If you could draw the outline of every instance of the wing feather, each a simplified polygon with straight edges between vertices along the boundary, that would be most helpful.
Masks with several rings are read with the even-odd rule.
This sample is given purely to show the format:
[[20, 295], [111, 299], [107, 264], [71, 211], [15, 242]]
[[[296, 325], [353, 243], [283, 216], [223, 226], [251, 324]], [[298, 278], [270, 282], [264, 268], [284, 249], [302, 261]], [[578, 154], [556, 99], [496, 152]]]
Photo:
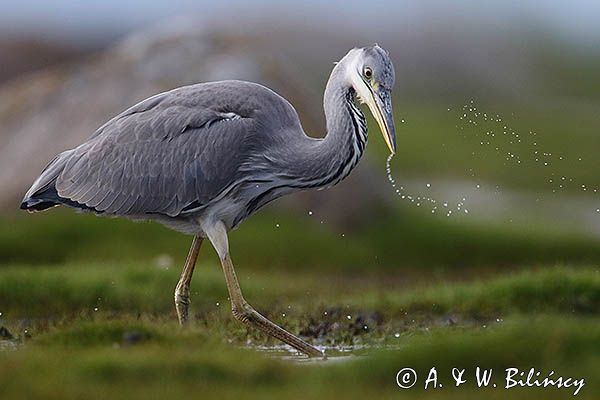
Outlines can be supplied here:
[[220, 94], [209, 86], [198, 85], [155, 96], [140, 103], [105, 124], [86, 142], [73, 151], [56, 181], [56, 189], [60, 196], [93, 208], [100, 212], [119, 215], [153, 213], [163, 213], [174, 217], [191, 204], [201, 205], [206, 204], [229, 185], [242, 177], [241, 165], [251, 154], [256, 145], [251, 139], [256, 130], [255, 110], [259, 105], [244, 103], [244, 96], [237, 96], [233, 87]]

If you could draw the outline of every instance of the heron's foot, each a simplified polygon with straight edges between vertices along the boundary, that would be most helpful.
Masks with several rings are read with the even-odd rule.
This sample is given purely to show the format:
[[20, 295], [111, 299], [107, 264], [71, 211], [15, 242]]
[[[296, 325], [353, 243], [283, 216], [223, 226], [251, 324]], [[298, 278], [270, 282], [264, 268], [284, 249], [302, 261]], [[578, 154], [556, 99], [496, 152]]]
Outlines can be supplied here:
[[278, 339], [310, 357], [320, 357], [326, 359], [325, 353], [301, 339], [285, 330], [272, 322], [252, 308], [248, 303], [246, 303], [239, 307], [233, 306], [232, 311], [235, 318], [247, 325], [258, 329], [269, 335]]
[[188, 312], [190, 301], [189, 290], [182, 290], [178, 287], [175, 292], [175, 305], [178, 317], [179, 322], [181, 326], [185, 326], [187, 324], [189, 315]]

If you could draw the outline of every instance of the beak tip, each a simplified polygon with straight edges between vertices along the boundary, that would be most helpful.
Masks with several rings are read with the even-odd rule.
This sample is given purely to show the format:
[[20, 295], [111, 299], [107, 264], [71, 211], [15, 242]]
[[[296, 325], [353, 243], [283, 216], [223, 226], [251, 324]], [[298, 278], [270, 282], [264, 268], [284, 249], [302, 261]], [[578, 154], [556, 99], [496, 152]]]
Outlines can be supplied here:
[[396, 152], [396, 148], [395, 143], [391, 142], [388, 142], [387, 145], [389, 146], [387, 146], [391, 154], [395, 154]]

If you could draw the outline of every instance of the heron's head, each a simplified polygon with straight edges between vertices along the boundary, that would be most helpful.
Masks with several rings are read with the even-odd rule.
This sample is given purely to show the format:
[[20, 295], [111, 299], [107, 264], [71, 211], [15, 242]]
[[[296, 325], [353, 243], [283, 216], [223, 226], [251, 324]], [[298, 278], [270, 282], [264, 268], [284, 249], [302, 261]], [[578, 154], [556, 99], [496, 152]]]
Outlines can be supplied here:
[[392, 110], [391, 93], [395, 78], [394, 68], [388, 53], [377, 45], [371, 47], [359, 48], [351, 50], [346, 57], [346, 74], [357, 94], [359, 100], [367, 105], [380, 128], [385, 141], [391, 153], [395, 153], [396, 148], [395, 129]]

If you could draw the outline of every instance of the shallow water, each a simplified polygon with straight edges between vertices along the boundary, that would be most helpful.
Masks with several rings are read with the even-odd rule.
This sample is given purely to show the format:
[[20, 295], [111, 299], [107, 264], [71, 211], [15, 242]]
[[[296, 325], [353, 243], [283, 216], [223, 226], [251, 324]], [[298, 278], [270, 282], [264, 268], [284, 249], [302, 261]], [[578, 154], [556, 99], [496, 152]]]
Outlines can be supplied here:
[[16, 342], [12, 340], [0, 340], [0, 352], [3, 351], [12, 351], [17, 350], [19, 346], [18, 346], [17, 342]]
[[249, 346], [247, 347], [267, 354], [272, 357], [296, 363], [336, 363], [345, 362], [357, 359], [361, 357], [365, 350], [379, 348], [381, 347], [360, 345], [352, 346], [314, 346], [318, 349], [325, 352], [327, 358], [311, 358], [299, 352], [290, 346], [282, 344], [283, 345], [263, 346]]

